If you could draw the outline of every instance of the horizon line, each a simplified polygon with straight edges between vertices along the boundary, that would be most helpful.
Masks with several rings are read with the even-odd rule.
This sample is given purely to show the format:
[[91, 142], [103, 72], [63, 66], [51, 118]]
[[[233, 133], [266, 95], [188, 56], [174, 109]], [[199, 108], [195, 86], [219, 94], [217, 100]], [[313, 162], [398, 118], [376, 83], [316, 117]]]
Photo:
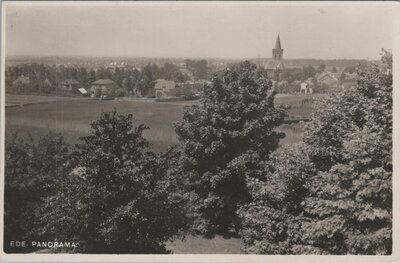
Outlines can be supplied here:
[[[194, 59], [198, 60], [205, 59], [212, 59], [235, 60], [249, 60], [270, 59], [274, 59], [271, 57], [215, 57], [203, 56], [205, 57], [197, 56], [192, 57], [188, 56], [164, 56], [160, 57], [152, 56], [130, 56], [114, 55], [116, 56], [108, 55], [101, 56], [91, 55], [10, 55], [6, 55], [5, 60], [13, 58], [21, 57], [40, 58], [60, 57], [61, 58], [122, 58], [149, 59]], [[294, 58], [285, 58], [282, 60], [356, 60], [375, 61], [379, 61], [379, 58], [374, 59], [370, 58], [311, 58], [298, 57]]]

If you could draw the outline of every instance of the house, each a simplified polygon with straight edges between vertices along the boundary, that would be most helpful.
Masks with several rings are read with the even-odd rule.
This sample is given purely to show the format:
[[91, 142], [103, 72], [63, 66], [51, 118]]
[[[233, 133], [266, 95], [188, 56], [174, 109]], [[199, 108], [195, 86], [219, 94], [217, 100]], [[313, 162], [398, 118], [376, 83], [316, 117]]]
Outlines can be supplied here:
[[20, 75], [17, 79], [13, 81], [13, 85], [15, 86], [28, 85], [30, 84], [30, 78], [28, 76]]
[[333, 73], [329, 72], [323, 72], [316, 76], [316, 78], [318, 83], [325, 84], [329, 86], [337, 86], [339, 83], [339, 79], [338, 74]]
[[312, 94], [313, 92], [312, 86], [311, 83], [310, 83], [306, 81], [307, 82], [302, 82], [300, 85], [300, 93], [303, 94]]
[[46, 86], [52, 87], [52, 84], [48, 78], [46, 77], [47, 78], [43, 81], [43, 85]]
[[154, 87], [155, 93], [156, 98], [163, 98], [172, 97], [171, 91], [176, 88], [174, 87], [176, 86], [174, 81], [171, 81], [163, 79], [157, 79]]
[[67, 79], [63, 81], [60, 84], [61, 87], [66, 90], [73, 91], [77, 90], [81, 87], [81, 83], [73, 79]]
[[109, 98], [114, 96], [115, 91], [118, 87], [116, 83], [112, 80], [108, 79], [100, 79], [92, 83], [90, 90], [90, 96], [92, 97]]

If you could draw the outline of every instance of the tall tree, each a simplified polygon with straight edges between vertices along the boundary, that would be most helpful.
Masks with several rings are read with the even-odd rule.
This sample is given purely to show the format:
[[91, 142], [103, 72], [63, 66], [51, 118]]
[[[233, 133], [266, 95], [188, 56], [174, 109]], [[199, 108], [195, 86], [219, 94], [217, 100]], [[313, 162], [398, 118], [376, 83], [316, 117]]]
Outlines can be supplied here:
[[245, 181], [246, 176], [250, 176], [247, 168], [258, 165], [259, 158], [265, 159], [278, 147], [279, 139], [284, 136], [273, 129], [281, 124], [285, 115], [285, 109], [274, 106], [274, 98], [275, 94], [272, 90], [272, 84], [265, 74], [253, 64], [246, 61], [227, 70], [220, 76], [214, 78], [212, 84], [205, 87], [204, 94], [201, 105], [185, 108], [183, 120], [176, 125], [176, 130], [182, 150], [182, 167], [181, 176], [187, 180], [187, 190], [193, 193], [193, 214], [197, 215], [195, 219], [195, 229], [205, 234], [226, 233], [239, 230], [240, 224], [236, 212], [239, 205], [248, 201], [248, 194]]
[[74, 170], [55, 195], [47, 198], [44, 206], [41, 210], [42, 218], [42, 232], [52, 234], [53, 239], [77, 241], [79, 245], [77, 252], [92, 253], [166, 253], [165, 241], [178, 235], [185, 225], [185, 217], [182, 208], [183, 200], [174, 189], [174, 185], [168, 179], [167, 171], [171, 160], [168, 155], [157, 155], [148, 151], [149, 142], [142, 136], [143, 131], [148, 128], [141, 124], [135, 127], [132, 115], [120, 115], [115, 111], [102, 114], [101, 118], [91, 124], [92, 129], [90, 135], [82, 138], [82, 142], [75, 153]]

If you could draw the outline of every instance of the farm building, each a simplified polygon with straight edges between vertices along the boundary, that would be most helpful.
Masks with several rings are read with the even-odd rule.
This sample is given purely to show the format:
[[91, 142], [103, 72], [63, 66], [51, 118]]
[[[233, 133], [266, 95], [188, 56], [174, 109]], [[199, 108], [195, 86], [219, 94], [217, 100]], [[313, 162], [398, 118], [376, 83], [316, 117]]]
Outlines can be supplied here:
[[163, 79], [158, 79], [157, 81], [156, 79], [155, 88], [154, 86], [155, 94], [156, 98], [165, 98], [173, 96], [170, 94], [171, 90], [175, 89], [175, 83], [176, 82]]
[[81, 87], [81, 83], [73, 79], [67, 79], [63, 81], [60, 84], [61, 87], [66, 90], [73, 91], [77, 90]]
[[333, 73], [329, 72], [322, 72], [321, 74], [317, 75], [317, 77], [316, 78], [319, 83], [325, 84], [331, 86], [337, 86], [339, 83], [339, 79], [338, 74]]
[[90, 96], [92, 97], [109, 98], [114, 96], [114, 91], [118, 88], [117, 84], [113, 81], [109, 79], [100, 79], [92, 83], [92, 85], [90, 89]]
[[307, 82], [303, 82], [299, 85], [301, 86], [300, 89], [300, 93], [303, 94], [312, 94], [313, 92], [312, 85], [309, 85], [311, 84]]
[[13, 81], [13, 85], [16, 86], [25, 85], [29, 85], [30, 83], [30, 78], [27, 76], [22, 75], [17, 78], [17, 79]]

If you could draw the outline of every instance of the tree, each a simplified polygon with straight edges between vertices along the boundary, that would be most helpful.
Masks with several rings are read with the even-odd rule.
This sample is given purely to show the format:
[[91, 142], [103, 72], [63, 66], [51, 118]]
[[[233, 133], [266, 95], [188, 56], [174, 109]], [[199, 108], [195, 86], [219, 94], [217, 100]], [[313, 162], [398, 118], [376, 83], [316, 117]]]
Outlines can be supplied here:
[[269, 154], [276, 149], [283, 134], [277, 132], [273, 129], [281, 124], [285, 115], [284, 108], [274, 106], [274, 99], [275, 94], [272, 90], [272, 84], [264, 72], [260, 71], [254, 64], [246, 61], [227, 70], [220, 76], [214, 78], [212, 84], [205, 87], [204, 94], [201, 105], [189, 107], [184, 110], [183, 120], [176, 124], [176, 130], [182, 151], [181, 176], [187, 180], [187, 191], [193, 193], [192, 205], [195, 218], [194, 229], [204, 234], [227, 233], [233, 230], [237, 232], [240, 227], [240, 222], [236, 213], [238, 207], [249, 200], [249, 196], [245, 181], [250, 167], [259, 165], [259, 159], [268, 159]]
[[[41, 138], [37, 142], [32, 139], [27, 142], [15, 135], [12, 140], [6, 143], [5, 156], [5, 169], [4, 222], [4, 250], [9, 253], [17, 251], [13, 250], [9, 245], [11, 240], [24, 240], [29, 242], [38, 240], [41, 235], [37, 230], [40, 224], [41, 216], [38, 210], [42, 203], [43, 199], [54, 194], [58, 191], [59, 184], [69, 172], [71, 168], [69, 164], [71, 159], [70, 150], [69, 146], [65, 143], [61, 135], [51, 133], [46, 136]], [[18, 252], [22, 252], [18, 247]]]
[[185, 62], [187, 69], [189, 69], [192, 73], [195, 79], [199, 80], [200, 79], [206, 79], [208, 74], [208, 68], [207, 64], [208, 64], [207, 60], [192, 60], [186, 59]]
[[140, 79], [137, 81], [136, 85], [136, 89], [144, 96], [151, 96], [154, 89], [155, 81], [157, 78], [158, 71], [158, 67], [156, 65], [152, 66], [150, 65], [146, 65], [142, 70], [140, 75]]
[[[317, 175], [310, 179], [310, 195], [305, 199], [304, 210], [313, 220], [303, 225], [305, 246], [313, 246], [316, 251], [321, 250], [325, 253], [338, 254], [390, 254], [392, 243], [392, 108], [392, 76], [375, 67], [358, 73], [358, 87], [345, 92], [347, 99], [334, 101], [331, 105], [342, 110], [341, 119], [334, 118], [330, 120], [330, 131], [323, 136], [320, 128], [328, 126], [324, 117], [328, 114], [332, 117], [332, 111], [327, 103], [323, 106], [327, 112], [321, 115], [317, 114], [307, 130], [312, 130], [316, 129], [323, 151], [316, 151], [315, 132], [308, 132], [305, 137], [311, 156], [319, 152], [326, 157], [321, 159], [314, 157], [314, 165], [321, 168]], [[348, 97], [352, 97], [352, 105], [348, 101]]]
[[354, 66], [348, 66], [344, 68], [343, 72], [345, 73], [349, 73], [351, 74], [356, 72], [356, 67]]
[[313, 66], [306, 66], [308, 67], [303, 67], [303, 80], [310, 79], [308, 78], [312, 78], [316, 75], [316, 71]]
[[264, 163], [262, 168], [252, 172], [260, 174], [259, 178], [249, 178], [247, 182], [252, 198], [251, 202], [241, 207], [238, 212], [242, 221], [242, 229], [240, 234], [244, 244], [244, 252], [248, 254], [295, 254], [294, 249], [301, 241], [301, 233], [300, 231], [303, 221], [308, 219], [302, 213], [302, 203], [308, 192], [306, 181], [313, 175], [316, 171], [308, 158], [304, 148], [300, 145], [291, 146], [287, 146], [273, 154], [270, 161]]
[[319, 72], [323, 72], [326, 68], [326, 65], [324, 64], [320, 64], [318, 67], [317, 71]]
[[337, 73], [338, 71], [336, 67], [332, 67], [332, 70], [330, 70], [334, 73]]
[[382, 68], [376, 67], [358, 71], [358, 82], [356, 86], [332, 95], [317, 105], [310, 122], [305, 125], [302, 143], [294, 149], [283, 149], [278, 156], [270, 162], [269, 169], [264, 169], [261, 177], [265, 180], [248, 180], [248, 186], [251, 190], [253, 202], [241, 208], [240, 213], [243, 223], [242, 237], [245, 245], [245, 251], [249, 253], [312, 254], [391, 254], [392, 242], [392, 74], [384, 68], [391, 68], [391, 64]]
[[82, 138], [82, 143], [77, 146], [77, 150], [74, 154], [74, 169], [57, 194], [46, 199], [45, 205], [41, 212], [43, 214], [42, 229], [43, 233], [51, 233], [56, 240], [64, 240], [79, 241], [79, 246], [76, 252], [89, 253], [167, 253], [164, 243], [169, 239], [179, 235], [185, 224], [185, 217], [182, 208], [183, 199], [174, 190], [174, 186], [169, 179], [169, 175], [166, 168], [170, 165], [171, 159], [168, 154], [158, 155], [147, 151], [148, 142], [142, 135], [147, 128], [143, 125], [134, 126], [132, 115], [120, 115], [115, 111], [102, 114], [101, 118], [91, 124], [92, 129], [90, 135]]

